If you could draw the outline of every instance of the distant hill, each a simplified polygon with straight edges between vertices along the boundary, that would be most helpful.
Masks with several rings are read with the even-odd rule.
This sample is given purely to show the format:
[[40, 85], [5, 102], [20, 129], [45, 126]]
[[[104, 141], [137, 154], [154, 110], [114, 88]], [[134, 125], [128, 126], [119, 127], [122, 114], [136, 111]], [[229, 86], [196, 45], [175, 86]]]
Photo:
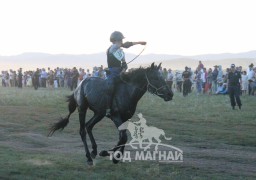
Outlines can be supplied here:
[[[58, 54], [36, 53], [24, 53], [19, 55], [13, 56], [0, 56], [0, 70], [17, 69], [20, 67], [24, 68], [25, 70], [38, 68], [43, 68], [52, 67], [50, 68], [60, 67], [71, 68], [75, 66], [85, 68], [91, 68], [94, 66], [98, 66], [102, 65], [106, 67], [106, 53], [86, 54], [77, 55], [65, 54]], [[171, 55], [165, 54], [147, 54], [139, 56], [136, 60], [129, 64], [129, 67], [137, 67], [141, 65], [146, 66], [153, 62], [162, 62], [164, 67], [175, 69], [184, 69], [185, 65], [194, 68], [197, 66], [199, 60], [202, 60], [206, 67], [210, 67], [217, 64], [223, 65], [224, 68], [229, 66], [232, 63], [246, 67], [251, 63], [256, 63], [256, 50], [254, 51], [239, 53], [208, 54], [192, 56]], [[127, 53], [126, 56], [126, 60], [127, 62], [133, 59], [137, 54], [131, 54]]]

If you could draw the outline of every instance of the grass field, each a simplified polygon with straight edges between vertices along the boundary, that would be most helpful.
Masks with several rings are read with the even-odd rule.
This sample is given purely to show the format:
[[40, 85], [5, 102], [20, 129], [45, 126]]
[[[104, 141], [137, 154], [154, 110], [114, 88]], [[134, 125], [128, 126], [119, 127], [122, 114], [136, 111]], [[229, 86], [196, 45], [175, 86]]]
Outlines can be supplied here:
[[[138, 104], [137, 113], [141, 112], [147, 120], [147, 124], [164, 130], [167, 136], [172, 137], [171, 145], [183, 149], [184, 163], [163, 164], [155, 161], [146, 161], [124, 162], [114, 165], [109, 159], [97, 156], [92, 167], [87, 166], [82, 142], [79, 133], [78, 112], [72, 114], [69, 125], [61, 132], [57, 132], [51, 137], [47, 137], [49, 125], [57, 121], [58, 117], [67, 115], [67, 104], [64, 97], [72, 93], [68, 90], [56, 90], [40, 89], [36, 91], [31, 88], [25, 88], [21, 89], [0, 87], [0, 169], [0, 179], [112, 179], [209, 179], [256, 179], [256, 97], [245, 96], [241, 97], [243, 105], [242, 110], [231, 110], [228, 96], [209, 96], [205, 95], [199, 96], [192, 94], [185, 98], [179, 93], [175, 93], [173, 101], [165, 102], [158, 97], [146, 94]], [[105, 117], [100, 123], [96, 125], [93, 132], [98, 146], [98, 151], [112, 148], [118, 141], [118, 132], [113, 123]], [[88, 113], [87, 118], [91, 117], [92, 113]]]

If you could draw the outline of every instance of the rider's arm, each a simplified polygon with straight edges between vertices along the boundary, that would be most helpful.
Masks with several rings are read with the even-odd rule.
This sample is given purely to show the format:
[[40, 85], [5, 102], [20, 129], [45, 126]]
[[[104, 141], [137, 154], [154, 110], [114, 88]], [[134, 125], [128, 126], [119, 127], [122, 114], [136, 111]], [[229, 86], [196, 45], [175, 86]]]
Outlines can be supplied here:
[[131, 47], [131, 46], [139, 44], [142, 45], [146, 45], [146, 42], [142, 41], [138, 41], [140, 42], [126, 42], [122, 44], [122, 47], [127, 48]]

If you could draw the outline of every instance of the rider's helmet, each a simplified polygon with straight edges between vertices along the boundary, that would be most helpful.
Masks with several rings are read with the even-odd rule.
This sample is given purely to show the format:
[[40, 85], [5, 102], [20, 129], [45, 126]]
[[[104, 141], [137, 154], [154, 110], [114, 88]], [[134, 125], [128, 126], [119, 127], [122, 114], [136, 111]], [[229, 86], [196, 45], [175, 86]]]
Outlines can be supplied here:
[[125, 38], [122, 33], [118, 31], [114, 31], [111, 35], [110, 38], [110, 42], [120, 41]]

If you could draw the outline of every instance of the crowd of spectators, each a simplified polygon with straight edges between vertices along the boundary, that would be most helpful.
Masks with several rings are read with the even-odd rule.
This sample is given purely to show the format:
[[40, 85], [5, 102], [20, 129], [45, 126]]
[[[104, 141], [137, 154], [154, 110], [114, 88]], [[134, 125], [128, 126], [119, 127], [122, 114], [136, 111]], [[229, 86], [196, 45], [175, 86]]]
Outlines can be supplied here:
[[57, 88], [69, 88], [71, 91], [75, 89], [79, 83], [79, 82], [88, 77], [100, 77], [104, 79], [105, 79], [106, 75], [104, 69], [103, 71], [103, 66], [100, 67], [94, 67], [92, 72], [91, 73], [89, 69], [86, 70], [82, 68], [77, 69], [76, 67], [75, 67], [71, 69], [65, 68], [60, 68], [58, 67], [54, 69], [48, 68], [47, 70], [44, 68], [41, 69], [37, 68], [36, 70], [32, 71], [28, 71], [22, 72], [22, 68], [19, 69], [18, 72], [14, 71], [11, 69], [8, 71], [2, 71], [0, 75], [1, 77], [2, 86], [5, 87], [20, 87], [18, 88], [27, 87], [33, 87], [37, 90], [39, 87], [42, 88], [48, 88], [52, 89]]
[[[228, 73], [230, 72], [230, 68], [223, 70], [221, 65], [216, 65], [207, 69], [200, 60], [199, 63], [195, 71], [188, 67], [185, 67], [185, 71], [179, 71], [181, 70], [173, 71], [170, 69], [167, 70], [166, 68], [160, 69], [161, 72], [165, 78], [168, 85], [178, 92], [183, 92], [184, 88], [184, 72], [189, 71], [190, 75], [189, 77], [191, 84], [189, 92], [195, 91], [198, 95], [201, 94], [210, 94], [208, 95], [217, 94], [228, 94], [228, 84], [227, 86]], [[252, 63], [248, 67], [244, 68], [241, 66], [236, 67], [236, 71], [238, 71], [242, 76], [240, 84], [241, 88], [241, 94], [256, 95], [256, 68]]]
[[[75, 89], [80, 82], [88, 77], [99, 77], [105, 79], [106, 77], [106, 72], [103, 66], [98, 67], [94, 67], [91, 73], [89, 69], [86, 70], [82, 68], [77, 69], [76, 67], [71, 69], [58, 67], [54, 69], [49, 68], [45, 69], [44, 68], [40, 69], [38, 68], [33, 71], [27, 71], [23, 72], [21, 67], [19, 70], [15, 71], [11, 69], [8, 71], [2, 71], [0, 75], [3, 88], [4, 87], [16, 87], [20, 88], [25, 87], [34, 87], [35, 89], [42, 88], [48, 88], [52, 89], [57, 88], [69, 88], [71, 91]], [[228, 73], [230, 70], [230, 68], [223, 70], [221, 65], [216, 65], [207, 69], [200, 60], [197, 68], [193, 71], [190, 67], [185, 67], [185, 71], [181, 71], [179, 70], [173, 71], [170, 69], [164, 68], [160, 68], [160, 72], [163, 76], [167, 83], [169, 87], [178, 92], [183, 92], [185, 83], [184, 84], [184, 79], [187, 79], [184, 75], [185, 72], [189, 72], [189, 78], [190, 82], [189, 92], [195, 91], [198, 95], [201, 94], [228, 94], [227, 77]], [[242, 79], [241, 84], [241, 94], [256, 95], [256, 68], [252, 63], [249, 66], [245, 68], [238, 66], [236, 70], [241, 73]]]

